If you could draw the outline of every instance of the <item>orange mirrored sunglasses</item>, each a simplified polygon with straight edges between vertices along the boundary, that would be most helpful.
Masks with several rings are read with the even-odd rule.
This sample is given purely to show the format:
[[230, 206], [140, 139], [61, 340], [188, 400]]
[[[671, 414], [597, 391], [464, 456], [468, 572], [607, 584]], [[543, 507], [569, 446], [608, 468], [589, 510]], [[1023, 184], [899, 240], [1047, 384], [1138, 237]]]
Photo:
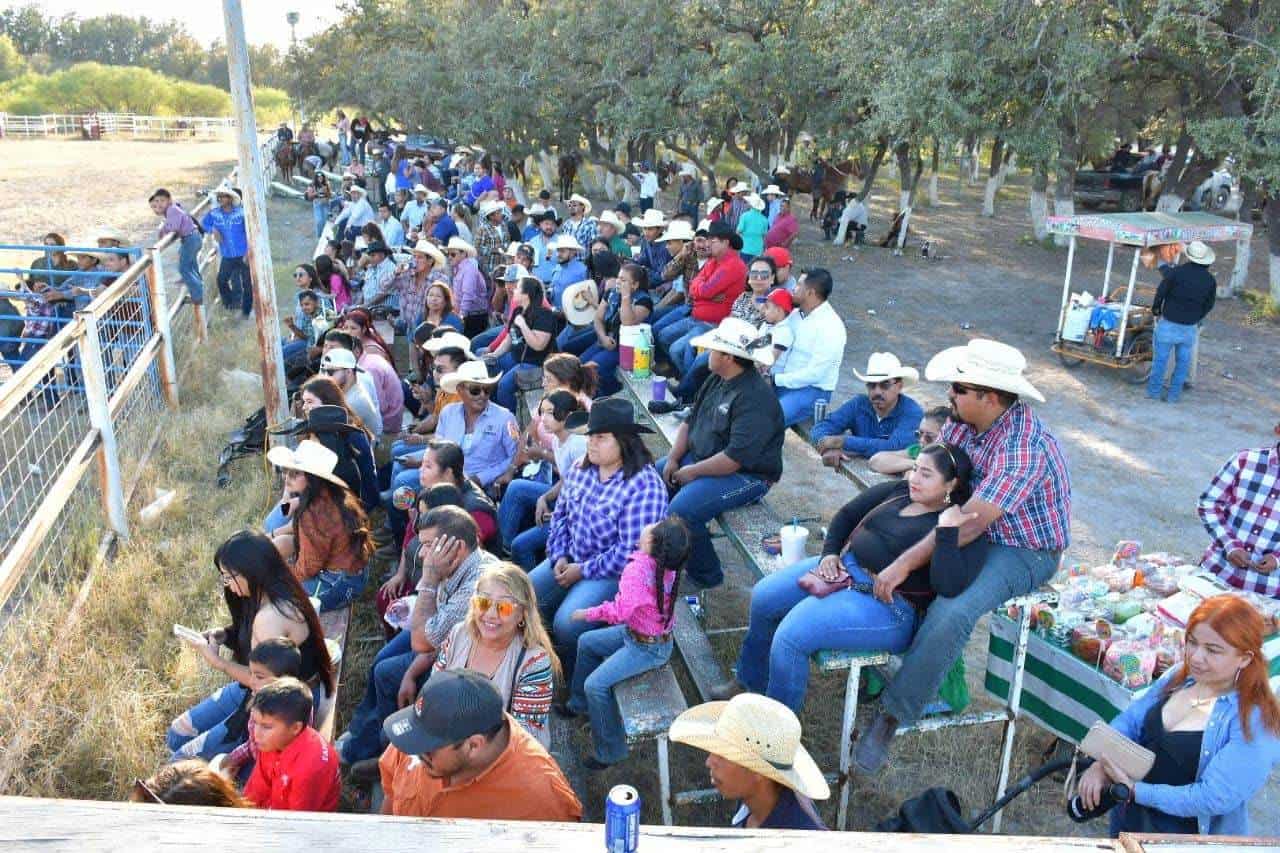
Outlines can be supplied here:
[[494, 599], [483, 595], [473, 595], [471, 602], [479, 614], [485, 613], [492, 607], [496, 607], [496, 611], [500, 619], [505, 619], [511, 616], [514, 612], [517, 605], [515, 601]]

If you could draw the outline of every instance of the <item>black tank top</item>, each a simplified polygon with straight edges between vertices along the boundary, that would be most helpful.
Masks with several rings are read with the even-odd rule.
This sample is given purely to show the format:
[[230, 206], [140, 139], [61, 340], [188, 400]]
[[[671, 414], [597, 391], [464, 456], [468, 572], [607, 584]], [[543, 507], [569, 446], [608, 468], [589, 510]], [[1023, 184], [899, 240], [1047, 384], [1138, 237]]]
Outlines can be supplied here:
[[[1151, 770], [1142, 781], [1153, 784], [1176, 786], [1187, 786], [1196, 781], [1204, 731], [1169, 731], [1164, 727], [1162, 712], [1168, 700], [1167, 696], [1149, 710], [1144, 718], [1140, 743], [1155, 753], [1155, 760]], [[1129, 803], [1125, 813], [1121, 831], [1136, 832], [1185, 834], [1199, 834], [1197, 818], [1170, 815], [1150, 807]]]

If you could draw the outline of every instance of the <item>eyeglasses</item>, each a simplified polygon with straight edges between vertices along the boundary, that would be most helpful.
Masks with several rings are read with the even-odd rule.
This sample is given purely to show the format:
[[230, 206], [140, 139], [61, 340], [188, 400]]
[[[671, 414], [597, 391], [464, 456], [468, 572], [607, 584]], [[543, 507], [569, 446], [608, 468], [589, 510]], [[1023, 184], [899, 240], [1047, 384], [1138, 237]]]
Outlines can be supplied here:
[[471, 599], [472, 604], [478, 614], [483, 614], [496, 607], [497, 616], [502, 619], [509, 618], [515, 611], [517, 603], [511, 600], [495, 599], [488, 596], [476, 594]]
[[866, 387], [869, 391], [877, 389], [884, 391], [892, 388], [897, 380], [892, 379], [888, 379], [877, 382], [865, 382]]
[[767, 269], [762, 270], [749, 270], [749, 278], [762, 279], [769, 279], [773, 277], [773, 273]]
[[476, 384], [465, 384], [460, 387], [467, 393], [473, 396], [478, 396], [480, 395], [489, 396], [491, 390], [489, 386]]
[[917, 429], [915, 435], [918, 441], [923, 445], [927, 445], [932, 444], [938, 440], [939, 433], [930, 432]]
[[295, 271], [292, 276], [296, 279], [300, 279], [305, 277], [306, 273], [302, 271]]
[[218, 569], [221, 582], [226, 585], [234, 583], [236, 579], [236, 575], [221, 568]]
[[951, 391], [955, 396], [962, 396], [984, 390], [978, 387], [957, 382], [951, 382]]

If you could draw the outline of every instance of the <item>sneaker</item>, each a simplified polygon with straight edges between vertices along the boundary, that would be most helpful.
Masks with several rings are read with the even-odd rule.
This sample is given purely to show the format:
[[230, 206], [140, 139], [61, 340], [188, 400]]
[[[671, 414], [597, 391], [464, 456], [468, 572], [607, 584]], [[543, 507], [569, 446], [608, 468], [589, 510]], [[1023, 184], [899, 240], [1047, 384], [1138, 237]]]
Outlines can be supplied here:
[[353, 783], [361, 785], [370, 785], [380, 780], [379, 758], [371, 758], [352, 763], [349, 773], [349, 778]]
[[896, 733], [898, 722], [895, 718], [881, 710], [866, 730], [858, 735], [855, 745], [853, 759], [854, 766], [859, 772], [869, 775], [878, 772], [887, 761], [889, 747]]
[[685, 421], [691, 414], [691, 406], [684, 406], [677, 411], [673, 412], [673, 417], [680, 421]]
[[647, 403], [647, 407], [650, 412], [656, 415], [662, 415], [671, 413], [682, 407], [681, 404], [677, 402], [665, 400], [652, 400]]
[[708, 691], [708, 696], [709, 700], [722, 701], [728, 700], [739, 694], [747, 692], [747, 688], [739, 681], [735, 677], [720, 684], [712, 686]]

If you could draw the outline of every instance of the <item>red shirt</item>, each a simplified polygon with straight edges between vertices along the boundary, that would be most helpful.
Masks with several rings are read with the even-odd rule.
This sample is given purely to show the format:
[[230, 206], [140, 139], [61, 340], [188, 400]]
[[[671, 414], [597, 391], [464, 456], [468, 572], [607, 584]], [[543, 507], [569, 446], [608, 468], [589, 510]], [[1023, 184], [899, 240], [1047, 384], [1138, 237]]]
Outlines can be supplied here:
[[246, 797], [261, 808], [278, 810], [334, 812], [338, 804], [341, 784], [337, 754], [328, 741], [309, 725], [281, 752], [261, 752], [244, 792]]
[[687, 288], [688, 295], [692, 301], [691, 318], [714, 325], [729, 316], [734, 301], [745, 290], [748, 270], [739, 253], [730, 248], [721, 258], [710, 258]]

